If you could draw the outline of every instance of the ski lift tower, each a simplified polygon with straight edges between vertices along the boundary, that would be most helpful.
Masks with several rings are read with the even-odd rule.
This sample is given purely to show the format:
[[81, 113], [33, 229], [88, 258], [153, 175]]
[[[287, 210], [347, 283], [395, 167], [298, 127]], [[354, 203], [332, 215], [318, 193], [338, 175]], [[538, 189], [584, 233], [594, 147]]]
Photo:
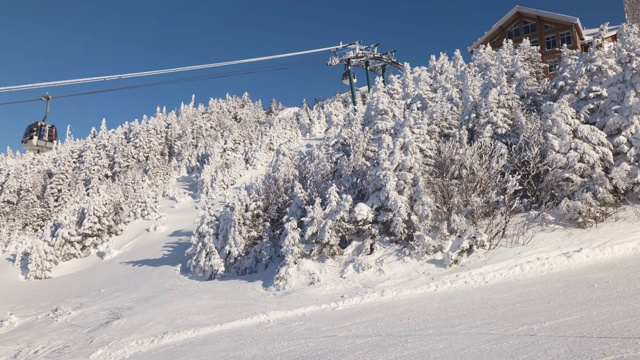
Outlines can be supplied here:
[[396, 50], [390, 51], [383, 53], [378, 52], [378, 43], [373, 45], [365, 46], [361, 45], [361, 40], [353, 43], [342, 46], [332, 51], [334, 55], [329, 60], [327, 65], [332, 66], [343, 64], [345, 68], [343, 76], [343, 82], [348, 81], [351, 91], [353, 105], [356, 106], [356, 96], [355, 85], [356, 79], [352, 69], [353, 66], [359, 67], [365, 69], [367, 81], [368, 91], [371, 91], [370, 71], [375, 74], [382, 75], [383, 82], [386, 86], [386, 67], [391, 66], [399, 70], [403, 70], [403, 65], [397, 61], [394, 57]]

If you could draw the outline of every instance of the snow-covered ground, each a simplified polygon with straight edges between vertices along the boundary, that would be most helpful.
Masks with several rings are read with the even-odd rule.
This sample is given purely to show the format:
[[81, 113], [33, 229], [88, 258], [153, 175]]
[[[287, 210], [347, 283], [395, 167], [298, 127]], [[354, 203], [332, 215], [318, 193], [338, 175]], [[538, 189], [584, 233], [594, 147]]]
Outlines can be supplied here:
[[4, 258], [0, 262], [0, 359], [111, 359], [286, 358], [329, 359], [336, 358], [539, 359], [577, 359], [640, 358], [640, 228], [638, 212], [625, 207], [616, 218], [589, 230], [555, 227], [541, 228], [528, 246], [502, 247], [490, 252], [476, 252], [456, 268], [444, 268], [442, 260], [401, 260], [393, 254], [379, 254], [378, 266], [357, 274], [329, 263], [316, 265], [316, 284], [279, 291], [270, 288], [275, 269], [251, 276], [204, 282], [190, 277], [185, 268], [191, 232], [198, 215], [197, 203], [190, 201], [164, 202], [167, 217], [160, 221], [140, 221], [132, 224], [124, 234], [116, 239], [114, 253], [103, 259], [97, 256], [62, 264], [52, 280], [24, 281], [19, 270]]

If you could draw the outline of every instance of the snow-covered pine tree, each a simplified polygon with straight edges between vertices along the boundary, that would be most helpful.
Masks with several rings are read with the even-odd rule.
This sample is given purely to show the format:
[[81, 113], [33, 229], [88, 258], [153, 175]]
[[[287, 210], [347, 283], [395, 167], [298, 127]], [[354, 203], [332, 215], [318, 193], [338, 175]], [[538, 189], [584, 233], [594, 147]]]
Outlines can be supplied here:
[[342, 250], [346, 245], [348, 241], [348, 236], [353, 233], [353, 228], [349, 223], [349, 217], [352, 205], [352, 200], [350, 195], [340, 196], [337, 187], [333, 185], [326, 194], [325, 202], [326, 204], [323, 210], [323, 219], [318, 230], [317, 240], [323, 248], [322, 252], [329, 256], [334, 256], [342, 253]]
[[[338, 128], [330, 129], [327, 133], [326, 139], [321, 146], [317, 146], [306, 152], [300, 161], [300, 172], [301, 184], [306, 188], [310, 188], [310, 193], [317, 194], [324, 193], [328, 188], [331, 179], [342, 191], [358, 201], [364, 201], [367, 196], [367, 188], [370, 182], [369, 174], [370, 160], [368, 154], [369, 133], [363, 131], [362, 123], [362, 114], [358, 112], [350, 112], [345, 115], [345, 123]], [[314, 168], [314, 172], [306, 171]]]
[[519, 99], [518, 107], [516, 112], [515, 127], [514, 132], [517, 138], [522, 133], [524, 125], [522, 121], [530, 121], [526, 117], [533, 113], [539, 113], [542, 106], [548, 85], [548, 80], [544, 72], [545, 63], [543, 64], [539, 48], [531, 46], [529, 39], [525, 38], [522, 43], [516, 46], [515, 50], [509, 70], [508, 79], [510, 86]]
[[542, 186], [550, 190], [544, 191], [552, 197], [545, 202], [557, 204], [568, 219], [575, 220], [582, 226], [589, 226], [602, 221], [611, 214], [611, 207], [617, 204], [612, 192], [613, 188], [606, 174], [613, 161], [610, 144], [607, 140], [605, 134], [594, 126], [585, 124], [579, 120], [578, 116], [566, 98], [562, 98], [557, 102], [544, 104], [542, 118], [548, 146], [547, 155], [550, 169]]
[[279, 245], [280, 253], [283, 258], [281, 263], [279, 264], [278, 271], [276, 275], [276, 283], [283, 283], [287, 281], [287, 277], [290, 270], [297, 262], [301, 255], [301, 231], [298, 227], [298, 220], [294, 217], [289, 217], [289, 219], [285, 222], [283, 231], [282, 232]]
[[469, 130], [472, 141], [487, 138], [492, 138], [506, 144], [512, 144], [518, 141], [518, 120], [522, 119], [523, 104], [516, 90], [516, 79], [514, 75], [514, 64], [522, 64], [516, 60], [517, 50], [512, 41], [508, 40], [497, 50], [493, 51], [489, 45], [473, 53], [473, 63], [477, 70], [479, 76], [482, 80], [478, 97], [477, 114], [475, 114], [476, 122], [470, 124]]
[[216, 245], [216, 238], [218, 235], [218, 220], [213, 203], [212, 196], [205, 203], [198, 222], [191, 238], [191, 247], [187, 250], [186, 254], [191, 256], [187, 263], [187, 265], [192, 273], [202, 277], [207, 280], [212, 280], [216, 278], [218, 274], [224, 273], [225, 269], [225, 265], [219, 255]]
[[42, 237], [37, 237], [25, 242], [31, 246], [22, 253], [22, 257], [26, 264], [27, 273], [26, 275], [28, 279], [46, 279], [51, 277], [51, 272], [59, 264], [60, 259], [56, 252], [47, 239]]
[[[372, 167], [368, 170], [371, 174], [367, 190], [368, 198], [367, 203], [375, 212], [377, 221], [381, 223], [384, 228], [385, 234], [393, 237], [398, 241], [403, 240], [406, 234], [403, 223], [408, 216], [409, 211], [406, 196], [398, 193], [396, 188], [397, 178], [395, 171], [402, 159], [402, 153], [397, 150], [398, 124], [401, 120], [404, 108], [402, 100], [393, 100], [382, 87], [376, 87], [370, 96], [363, 119], [368, 135], [368, 141], [367, 158]], [[405, 82], [404, 86], [409, 86], [410, 82]]]
[[228, 206], [220, 217], [219, 234], [216, 246], [228, 272], [241, 275], [255, 272], [266, 267], [273, 256], [274, 249], [271, 243], [271, 231], [269, 223], [265, 216], [263, 204], [250, 189], [240, 191], [237, 197]]
[[79, 230], [84, 219], [84, 213], [79, 204], [72, 207], [69, 207], [59, 214], [49, 227], [50, 236], [55, 252], [57, 259], [62, 262], [77, 258], [81, 258], [87, 255], [90, 249], [84, 246], [82, 236]]
[[308, 103], [306, 99], [304, 99], [300, 108], [296, 113], [296, 122], [298, 123], [301, 133], [305, 137], [309, 137], [311, 133], [312, 123], [310, 112], [311, 111]]
[[595, 125], [606, 134], [612, 145], [614, 161], [610, 176], [619, 194], [632, 193], [634, 198], [640, 195], [640, 55], [640, 32], [637, 26], [623, 25], [618, 34], [618, 44], [612, 49], [615, 54], [615, 58], [620, 71], [604, 80], [603, 85], [606, 91], [607, 97], [602, 104], [599, 119]]
[[520, 193], [525, 211], [534, 208], [539, 210], [543, 210], [552, 205], [548, 203], [552, 189], [542, 186], [543, 180], [551, 166], [548, 161], [547, 154], [547, 140], [539, 113], [533, 112], [528, 115], [523, 123], [522, 133], [518, 142], [511, 147], [510, 152], [510, 171], [518, 176], [521, 187]]
[[[607, 97], [606, 82], [616, 74], [620, 73], [620, 68], [616, 62], [614, 49], [604, 45], [602, 41], [604, 34], [608, 33], [608, 25], [606, 24], [601, 27], [599, 34], [594, 37], [594, 44], [590, 49], [588, 53], [580, 57], [578, 65], [574, 68], [574, 72], [571, 76], [575, 85], [572, 90], [572, 94], [567, 94], [570, 100], [575, 101], [572, 106], [577, 112], [577, 114], [581, 121], [586, 124], [595, 125], [599, 123], [604, 112], [602, 107]], [[574, 100], [573, 94], [577, 94]]]
[[428, 70], [430, 74], [431, 86], [422, 89], [420, 85], [420, 92], [424, 94], [431, 92], [431, 95], [425, 95], [426, 103], [421, 105], [425, 109], [421, 109], [427, 113], [430, 132], [434, 133], [435, 138], [451, 139], [452, 137], [456, 137], [456, 132], [460, 125], [460, 121], [462, 114], [462, 93], [466, 68], [460, 52], [456, 51], [451, 61], [445, 54], [440, 54], [439, 58], [432, 56], [429, 65]]

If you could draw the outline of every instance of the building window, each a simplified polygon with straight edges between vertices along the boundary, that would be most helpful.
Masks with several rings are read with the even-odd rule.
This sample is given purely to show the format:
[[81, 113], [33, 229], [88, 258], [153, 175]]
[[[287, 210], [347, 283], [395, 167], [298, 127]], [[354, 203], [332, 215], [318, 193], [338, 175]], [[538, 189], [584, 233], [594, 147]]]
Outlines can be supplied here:
[[534, 39], [530, 40], [530, 45], [533, 46], [538, 47], [539, 45], [539, 43], [538, 39]]
[[550, 24], [546, 24], [545, 22], [544, 26], [544, 30], [547, 30], [555, 28], [555, 26]]
[[524, 35], [529, 35], [527, 34], [535, 33], [537, 30], [537, 26], [536, 22], [523, 19], [523, 31]]
[[546, 50], [552, 50], [557, 48], [556, 34], [548, 36], [545, 37]]
[[572, 44], [572, 38], [570, 30], [559, 34], [560, 40], [560, 44], [563, 45], [571, 46]]
[[520, 36], [520, 26], [519, 22], [517, 22], [507, 29], [507, 37], [508, 39], [512, 39]]
[[549, 74], [558, 72], [559, 67], [559, 63], [560, 63], [559, 59], [555, 58], [547, 61], [548, 69]]

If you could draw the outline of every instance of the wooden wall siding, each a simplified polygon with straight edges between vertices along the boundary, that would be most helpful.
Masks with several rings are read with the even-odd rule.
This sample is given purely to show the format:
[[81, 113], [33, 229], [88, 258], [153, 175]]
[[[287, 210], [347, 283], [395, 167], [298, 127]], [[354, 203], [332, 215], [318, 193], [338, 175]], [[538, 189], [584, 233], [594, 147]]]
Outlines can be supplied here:
[[[490, 45], [494, 50], [501, 47], [505, 39], [508, 39], [508, 31], [514, 24], [518, 24], [519, 34], [510, 39], [516, 45], [521, 44], [524, 38], [528, 38], [532, 41], [537, 41], [543, 63], [547, 64], [554, 59], [560, 59], [562, 48], [560, 34], [567, 32], [571, 33], [571, 45], [566, 46], [572, 50], [586, 51], [591, 44], [594, 29], [589, 29], [588, 33], [585, 33], [578, 18], [534, 9], [516, 6], [487, 32], [468, 48], [472, 55], [476, 47]], [[524, 30], [524, 20], [536, 23], [536, 31], [525, 35]], [[555, 48], [547, 50], [546, 45], [546, 36], [555, 36]], [[617, 30], [613, 30], [609, 36], [603, 40], [607, 42], [617, 42]], [[547, 68], [547, 76], [553, 78], [555, 74], [549, 74]], [[551, 26], [545, 30], [547, 24]], [[640, 5], [640, 0], [632, 0], [637, 1]]]
[[[517, 22], [520, 27], [520, 36], [510, 39], [516, 44], [520, 44], [526, 36], [531, 40], [537, 39], [543, 56], [550, 53], [557, 54], [560, 48], [560, 33], [570, 31], [572, 36], [572, 45], [568, 47], [571, 49], [579, 49], [580, 41], [577, 30], [576, 25], [571, 23], [562, 23], [555, 21], [550, 21], [537, 17], [528, 16], [518, 13], [506, 22], [507, 25], [501, 27], [485, 40], [481, 45], [489, 45], [494, 49], [501, 47], [503, 42], [507, 37], [507, 30]], [[524, 36], [524, 30], [523, 19], [537, 23], [537, 32]], [[558, 44], [558, 49], [546, 51], [545, 37], [556, 34], [556, 41]], [[555, 27], [551, 29], [544, 29], [544, 24], [549, 24]]]
[[[501, 47], [504, 40], [507, 39], [507, 30], [514, 24], [519, 23], [520, 29], [520, 35], [511, 39], [516, 45], [521, 43], [526, 36], [531, 40], [538, 40], [538, 45], [541, 52], [542, 62], [546, 64], [549, 60], [561, 57], [561, 53], [560, 34], [570, 30], [572, 38], [572, 43], [569, 49], [581, 49], [581, 39], [579, 38], [577, 25], [569, 22], [560, 22], [556, 20], [550, 20], [536, 16], [529, 15], [518, 12], [506, 22], [482, 43], [482, 45], [490, 45], [493, 49], [497, 49]], [[526, 20], [536, 22], [537, 27], [535, 32], [530, 34], [524, 35], [524, 28], [523, 19]], [[557, 48], [549, 50], [546, 49], [546, 36], [556, 35], [556, 40]], [[546, 75], [553, 79], [555, 74], [549, 74], [547, 68], [545, 70]], [[544, 29], [545, 23], [554, 27], [549, 29]]]

